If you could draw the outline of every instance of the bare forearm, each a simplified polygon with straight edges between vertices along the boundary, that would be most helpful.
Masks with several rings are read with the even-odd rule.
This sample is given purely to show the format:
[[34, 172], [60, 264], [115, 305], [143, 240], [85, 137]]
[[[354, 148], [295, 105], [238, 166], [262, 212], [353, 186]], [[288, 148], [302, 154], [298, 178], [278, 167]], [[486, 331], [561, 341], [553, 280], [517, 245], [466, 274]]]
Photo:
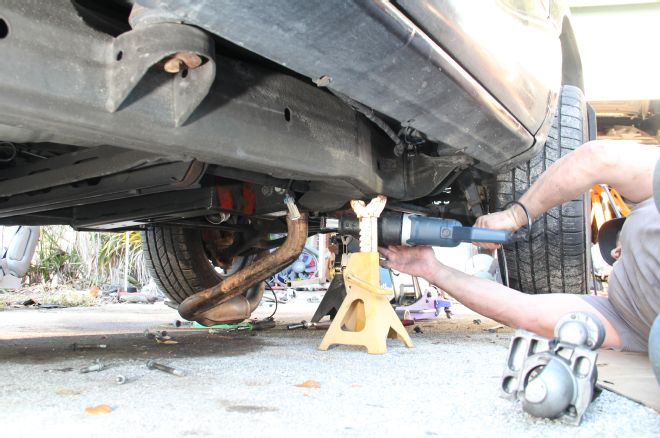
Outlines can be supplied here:
[[437, 260], [431, 247], [411, 247], [391, 246], [386, 248], [379, 248], [382, 257], [381, 263], [384, 267], [424, 278], [448, 293], [463, 304], [476, 312], [513, 328], [522, 328], [544, 336], [552, 336], [555, 324], [559, 318], [569, 312], [584, 311], [597, 314], [604, 322], [607, 332], [605, 346], [619, 346], [620, 342], [617, 332], [598, 311], [578, 296], [573, 294], [551, 294], [531, 295], [519, 292], [492, 281], [473, 277], [444, 265]]
[[584, 145], [557, 161], [543, 174], [538, 179], [520, 199], [535, 218], [551, 208], [576, 198], [590, 189], [594, 184], [603, 183], [614, 187], [625, 197], [636, 203], [652, 196], [652, 177], [655, 164], [660, 156], [660, 150], [657, 146], [641, 145], [633, 142], [615, 141], [594, 141]]
[[434, 272], [427, 276], [427, 280], [451, 295], [462, 304], [474, 311], [482, 315], [514, 328], [528, 328], [529, 323], [533, 323], [534, 310], [529, 295], [514, 290], [493, 281], [473, 277], [439, 263]]
[[588, 312], [596, 315], [602, 321], [606, 328], [605, 347], [621, 347], [621, 341], [618, 333], [608, 320], [599, 311], [577, 295], [571, 294], [551, 294], [531, 295], [519, 292], [495, 282], [470, 276], [438, 263], [437, 269], [433, 274], [428, 276], [427, 280], [444, 290], [468, 308], [482, 315], [513, 328], [521, 328], [548, 337], [552, 337], [554, 333], [554, 328], [559, 318], [571, 312]]

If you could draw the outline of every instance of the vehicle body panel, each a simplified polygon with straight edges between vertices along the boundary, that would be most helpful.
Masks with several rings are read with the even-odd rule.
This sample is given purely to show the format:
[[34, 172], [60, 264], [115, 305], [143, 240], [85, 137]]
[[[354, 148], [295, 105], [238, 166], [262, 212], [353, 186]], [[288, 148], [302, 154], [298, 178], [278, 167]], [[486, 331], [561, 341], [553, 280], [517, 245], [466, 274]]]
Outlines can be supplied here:
[[[39, 178], [29, 174], [34, 157], [7, 166], [9, 178], [0, 176], [0, 223], [68, 223], [78, 227], [114, 227], [140, 227], [139, 221], [203, 218], [203, 209], [238, 214], [208, 200], [208, 189], [217, 184], [256, 183], [254, 189], [269, 194], [273, 187], [292, 191], [303, 210], [328, 213], [344, 207], [351, 200], [385, 194], [393, 204], [398, 201], [457, 206], [451, 214], [465, 214], [483, 201], [476, 184], [505, 168], [529, 159], [544, 143], [554, 111], [562, 73], [559, 33], [564, 16], [557, 2], [489, 1], [478, 14], [468, 2], [432, 0], [406, 1], [321, 1], [137, 0], [135, 5], [146, 7], [148, 20], [144, 22], [121, 0], [107, 2], [123, 11], [113, 32], [91, 23], [79, 1], [7, 0], [0, 5], [0, 17], [10, 30], [0, 42], [5, 68], [0, 69], [0, 140], [54, 151], [40, 167]], [[155, 42], [173, 46], [163, 48], [165, 55], [187, 49], [203, 55], [212, 74], [204, 89], [178, 71], [175, 75], [163, 71], [160, 51], [153, 64], [139, 65]], [[163, 207], [164, 193], [197, 189], [188, 207], [181, 205], [172, 210]], [[394, 132], [394, 140], [409, 142], [403, 131], [413, 127], [416, 137], [403, 155], [394, 154], [394, 141], [370, 116], [375, 116]], [[179, 119], [176, 100], [201, 91], [202, 98]], [[76, 153], [90, 147], [89, 161], [78, 163]], [[132, 87], [117, 100], [115, 91], [129, 81]], [[115, 216], [101, 217], [105, 207], [112, 207]], [[122, 209], [121, 199], [134, 198]], [[185, 201], [185, 195], [177, 194], [177, 202]], [[268, 215], [278, 209], [268, 204]]]
[[[139, 0], [140, 4], [208, 30], [238, 45], [295, 71], [317, 82], [324, 77], [332, 78], [327, 89], [346, 95], [407, 126], [411, 126], [424, 133], [432, 140], [444, 143], [477, 159], [487, 168], [496, 169], [500, 164], [530, 148], [534, 142], [532, 134], [468, 72], [423, 32], [394, 5], [387, 1], [325, 1], [321, 0], [264, 2], [258, 0], [230, 1]], [[529, 108], [538, 119], [528, 124], [536, 131], [548, 113]], [[548, 87], [537, 97], [547, 109], [549, 92], [560, 85], [557, 79], [553, 88]], [[482, 60], [478, 67], [486, 69], [484, 74], [500, 75]], [[558, 55], [559, 40], [555, 39], [553, 56]], [[522, 105], [528, 105], [532, 99], [524, 94]], [[518, 100], [517, 92], [510, 98]], [[559, 78], [559, 69], [553, 77]]]
[[511, 0], [489, 1], [421, 0], [398, 0], [396, 2], [411, 19], [468, 71], [532, 133], [537, 133], [551, 106], [561, 82], [561, 50], [559, 38], [561, 23], [556, 23], [549, 19], [548, 3], [536, 0], [518, 1]]

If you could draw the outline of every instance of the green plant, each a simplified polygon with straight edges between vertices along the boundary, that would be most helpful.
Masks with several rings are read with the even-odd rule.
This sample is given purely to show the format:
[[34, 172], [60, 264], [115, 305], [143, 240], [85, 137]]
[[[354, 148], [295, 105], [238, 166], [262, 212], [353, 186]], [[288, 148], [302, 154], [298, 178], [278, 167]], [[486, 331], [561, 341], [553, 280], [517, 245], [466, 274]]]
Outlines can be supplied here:
[[30, 282], [51, 283], [56, 279], [58, 284], [76, 284], [82, 287], [103, 284], [123, 284], [124, 276], [126, 251], [128, 251], [128, 279], [131, 284], [139, 286], [148, 282], [149, 276], [143, 260], [139, 232], [129, 232], [128, 247], [126, 244], [125, 233], [77, 232], [66, 226], [46, 226], [41, 228], [41, 236], [29, 275]]
[[43, 283], [50, 282], [57, 274], [58, 278], [71, 280], [80, 278], [82, 263], [80, 255], [75, 245], [71, 245], [70, 240], [67, 235], [67, 227], [59, 226], [50, 226], [48, 227], [42, 227], [39, 241], [34, 259], [32, 265], [28, 274], [30, 278]]
[[145, 268], [142, 256], [140, 233], [136, 231], [129, 232], [128, 246], [127, 247], [125, 233], [94, 233], [98, 239], [99, 245], [97, 264], [99, 270], [99, 274], [103, 277], [112, 279], [114, 283], [123, 283], [123, 279], [125, 264], [126, 250], [128, 250], [128, 264], [129, 268], [128, 275], [129, 282], [134, 285], [145, 284], [148, 280], [148, 275]]

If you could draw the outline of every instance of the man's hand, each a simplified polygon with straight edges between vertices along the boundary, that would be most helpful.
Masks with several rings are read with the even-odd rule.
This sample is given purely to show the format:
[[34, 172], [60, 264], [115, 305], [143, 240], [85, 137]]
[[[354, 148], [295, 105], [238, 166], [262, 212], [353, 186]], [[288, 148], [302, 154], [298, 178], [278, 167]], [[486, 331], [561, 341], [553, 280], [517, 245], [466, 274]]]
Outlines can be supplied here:
[[385, 259], [380, 262], [381, 266], [414, 276], [421, 277], [427, 279], [436, 271], [440, 265], [431, 247], [427, 246], [406, 247], [404, 246], [389, 246], [386, 248], [380, 246], [379, 252]]
[[[518, 205], [512, 205], [511, 207], [503, 211], [492, 213], [479, 217], [475, 223], [474, 227], [510, 231], [514, 232], [527, 224], [527, 218], [523, 209]], [[499, 248], [500, 244], [490, 243], [486, 243], [474, 242], [475, 245], [491, 250]]]

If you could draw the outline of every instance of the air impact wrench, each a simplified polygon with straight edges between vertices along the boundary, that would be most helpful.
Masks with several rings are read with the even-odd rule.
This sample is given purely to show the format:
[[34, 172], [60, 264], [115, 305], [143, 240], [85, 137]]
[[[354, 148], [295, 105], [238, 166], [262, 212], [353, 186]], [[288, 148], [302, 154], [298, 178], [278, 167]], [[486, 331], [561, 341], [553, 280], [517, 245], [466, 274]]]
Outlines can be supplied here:
[[[382, 213], [378, 221], [378, 241], [380, 246], [397, 245], [415, 246], [424, 245], [444, 247], [455, 247], [464, 242], [504, 243], [511, 240], [513, 232], [507, 231], [463, 226], [460, 222], [454, 219], [446, 219], [429, 217], [413, 214], [386, 211]], [[359, 236], [359, 222], [355, 216], [347, 215], [337, 219], [326, 219], [321, 230], [328, 232], [332, 231], [346, 235]]]

